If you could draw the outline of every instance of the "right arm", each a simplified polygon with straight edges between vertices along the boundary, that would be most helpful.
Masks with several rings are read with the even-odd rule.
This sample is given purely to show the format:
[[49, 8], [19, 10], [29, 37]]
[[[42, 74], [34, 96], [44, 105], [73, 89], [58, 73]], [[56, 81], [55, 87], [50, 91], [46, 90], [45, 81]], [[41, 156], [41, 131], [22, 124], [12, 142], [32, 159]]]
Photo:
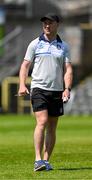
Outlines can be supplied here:
[[29, 70], [31, 63], [30, 61], [24, 60], [22, 64], [21, 65], [19, 75], [19, 87], [18, 94], [19, 96], [23, 96], [27, 94], [29, 94], [29, 92], [26, 86], [26, 78], [27, 80]]
[[26, 86], [26, 79], [27, 79], [30, 66], [34, 59], [35, 55], [35, 49], [37, 44], [39, 40], [39, 38], [36, 38], [35, 40], [30, 43], [28, 47], [25, 55], [24, 60], [20, 68], [19, 77], [19, 89], [18, 94], [19, 96], [23, 96], [27, 94], [29, 94], [29, 92]]

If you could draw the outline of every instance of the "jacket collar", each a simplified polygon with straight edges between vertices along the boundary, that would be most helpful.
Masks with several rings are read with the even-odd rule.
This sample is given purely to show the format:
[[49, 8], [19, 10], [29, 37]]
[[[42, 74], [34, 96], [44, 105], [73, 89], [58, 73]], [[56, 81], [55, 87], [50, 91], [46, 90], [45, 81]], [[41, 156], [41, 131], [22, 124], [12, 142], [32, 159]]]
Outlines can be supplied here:
[[[44, 37], [44, 33], [42, 33], [39, 37], [40, 42], [42, 40], [46, 42], [50, 42]], [[58, 41], [56, 42], [62, 43], [62, 41], [59, 35], [57, 34], [56, 40]]]

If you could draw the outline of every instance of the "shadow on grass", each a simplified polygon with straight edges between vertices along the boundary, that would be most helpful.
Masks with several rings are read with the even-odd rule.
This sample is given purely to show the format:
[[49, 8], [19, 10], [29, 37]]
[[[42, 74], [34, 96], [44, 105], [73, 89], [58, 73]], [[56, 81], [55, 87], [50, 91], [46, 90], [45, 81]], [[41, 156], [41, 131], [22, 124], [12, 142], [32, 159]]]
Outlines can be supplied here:
[[92, 167], [81, 167], [77, 168], [60, 168], [57, 170], [67, 171], [71, 171], [84, 170], [92, 170]]

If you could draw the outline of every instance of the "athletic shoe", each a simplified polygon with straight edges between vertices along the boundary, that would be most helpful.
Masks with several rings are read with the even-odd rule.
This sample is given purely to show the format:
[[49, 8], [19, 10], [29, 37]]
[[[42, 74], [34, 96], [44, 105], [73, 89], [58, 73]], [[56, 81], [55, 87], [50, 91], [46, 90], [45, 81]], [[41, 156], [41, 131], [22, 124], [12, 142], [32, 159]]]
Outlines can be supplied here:
[[47, 160], [44, 160], [44, 161], [46, 168], [47, 171], [52, 170], [54, 169], [52, 167]]
[[37, 160], [39, 161], [35, 161], [34, 166], [34, 171], [39, 171], [47, 169], [46, 168], [46, 166], [43, 160]]

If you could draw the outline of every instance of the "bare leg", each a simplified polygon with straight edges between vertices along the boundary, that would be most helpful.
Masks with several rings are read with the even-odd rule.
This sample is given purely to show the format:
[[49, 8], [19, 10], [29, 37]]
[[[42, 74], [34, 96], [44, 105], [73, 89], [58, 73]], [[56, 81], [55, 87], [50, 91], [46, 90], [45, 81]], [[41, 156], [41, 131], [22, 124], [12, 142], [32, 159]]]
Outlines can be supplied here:
[[43, 159], [45, 160], [49, 160], [49, 159], [54, 147], [56, 139], [56, 130], [58, 119], [58, 117], [49, 117], [46, 129], [46, 135], [44, 143], [44, 155]]
[[35, 128], [34, 135], [34, 139], [35, 153], [36, 157], [35, 158], [36, 161], [41, 160], [41, 156], [44, 140], [44, 133], [45, 129], [48, 119], [48, 114], [47, 110], [45, 110], [41, 111], [35, 112], [35, 115], [37, 123]]

